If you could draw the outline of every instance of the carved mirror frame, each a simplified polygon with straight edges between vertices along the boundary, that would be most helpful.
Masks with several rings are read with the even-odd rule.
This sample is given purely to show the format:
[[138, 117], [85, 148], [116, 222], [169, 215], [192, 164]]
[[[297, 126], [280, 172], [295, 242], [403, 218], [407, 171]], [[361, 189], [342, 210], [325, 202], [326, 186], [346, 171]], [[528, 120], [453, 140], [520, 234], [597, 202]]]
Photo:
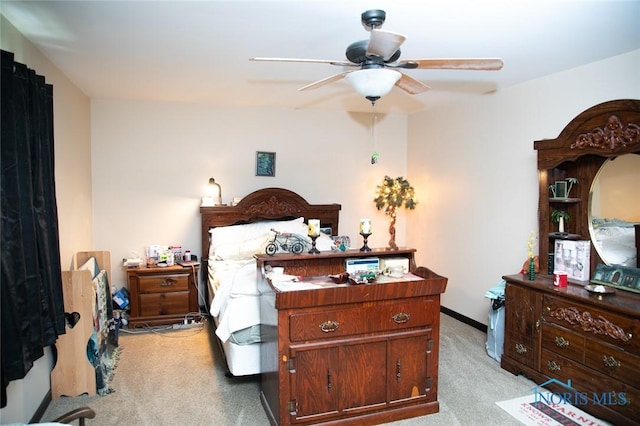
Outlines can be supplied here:
[[[546, 259], [547, 254], [553, 252], [548, 234], [554, 232], [551, 214], [549, 183], [569, 177], [576, 177], [579, 182], [572, 191], [574, 201], [566, 206], [571, 216], [571, 231], [584, 240], [590, 240], [589, 223], [589, 193], [594, 179], [603, 164], [610, 158], [629, 153], [640, 154], [640, 100], [622, 99], [605, 102], [594, 106], [582, 112], [568, 123], [557, 138], [553, 139], [535, 141], [534, 145], [538, 158], [539, 188], [539, 254], [541, 259]], [[604, 263], [591, 243], [590, 256], [590, 271], [592, 275], [598, 263]], [[540, 270], [543, 275], [548, 272], [544, 265]]]

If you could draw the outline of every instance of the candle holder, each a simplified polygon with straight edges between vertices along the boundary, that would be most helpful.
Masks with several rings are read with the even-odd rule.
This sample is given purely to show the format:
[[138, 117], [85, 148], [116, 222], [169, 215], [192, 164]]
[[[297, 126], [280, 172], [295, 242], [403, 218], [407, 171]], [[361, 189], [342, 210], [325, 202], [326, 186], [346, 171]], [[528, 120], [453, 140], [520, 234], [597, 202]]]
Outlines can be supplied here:
[[312, 241], [312, 247], [309, 251], [308, 253], [311, 254], [320, 254], [320, 252], [316, 247], [316, 239], [320, 236], [318, 235], [309, 235]]
[[368, 237], [372, 234], [370, 233], [365, 233], [361, 232], [360, 234], [363, 238], [364, 242], [363, 246], [360, 249], [360, 251], [365, 252], [370, 252], [371, 250], [371, 248], [367, 245]]

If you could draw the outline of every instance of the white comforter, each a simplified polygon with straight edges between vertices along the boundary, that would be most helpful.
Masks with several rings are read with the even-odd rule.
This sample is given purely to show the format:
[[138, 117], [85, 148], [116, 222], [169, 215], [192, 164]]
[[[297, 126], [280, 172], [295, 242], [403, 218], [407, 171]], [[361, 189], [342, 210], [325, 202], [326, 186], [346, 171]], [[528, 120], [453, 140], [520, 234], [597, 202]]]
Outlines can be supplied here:
[[256, 260], [250, 260], [216, 261], [210, 261], [210, 277], [215, 293], [210, 309], [211, 315], [219, 320], [215, 334], [225, 343], [233, 332], [259, 324], [260, 320], [259, 297], [256, 280]]

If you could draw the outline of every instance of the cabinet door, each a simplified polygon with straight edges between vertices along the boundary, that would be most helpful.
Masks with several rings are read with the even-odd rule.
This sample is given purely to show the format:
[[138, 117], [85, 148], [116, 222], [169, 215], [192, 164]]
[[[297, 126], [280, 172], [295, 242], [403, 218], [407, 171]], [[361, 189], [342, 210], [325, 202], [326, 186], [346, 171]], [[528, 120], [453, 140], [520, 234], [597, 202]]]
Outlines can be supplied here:
[[437, 362], [434, 345], [430, 332], [417, 336], [391, 339], [388, 363], [389, 378], [388, 382], [390, 402], [429, 397], [431, 401], [435, 399], [437, 376]]
[[293, 419], [299, 420], [324, 414], [336, 413], [338, 409], [338, 382], [339, 378], [338, 365], [338, 347], [309, 348], [303, 347], [291, 350], [291, 359], [294, 367], [289, 370], [290, 376], [291, 398], [288, 404], [289, 412]]
[[346, 341], [335, 346], [318, 348], [303, 345], [291, 350], [291, 356], [294, 367], [290, 372], [291, 399], [289, 403], [289, 410], [293, 421], [310, 421], [342, 413], [357, 412], [386, 405], [387, 399], [387, 339], [382, 339], [370, 340]]
[[505, 293], [505, 331], [504, 354], [527, 366], [534, 368], [539, 368], [540, 332], [539, 334], [542, 300], [542, 294], [507, 282]]

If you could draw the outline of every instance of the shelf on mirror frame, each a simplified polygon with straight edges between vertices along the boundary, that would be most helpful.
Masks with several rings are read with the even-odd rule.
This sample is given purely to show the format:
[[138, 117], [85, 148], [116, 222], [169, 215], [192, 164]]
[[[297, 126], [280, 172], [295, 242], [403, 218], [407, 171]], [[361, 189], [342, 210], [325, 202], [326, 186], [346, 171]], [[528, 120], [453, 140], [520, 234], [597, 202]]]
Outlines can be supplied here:
[[573, 204], [580, 203], [582, 199], [578, 198], [549, 198], [549, 202], [552, 203], [569, 204]]
[[581, 240], [582, 238], [583, 237], [579, 234], [574, 234], [563, 232], [565, 233], [556, 232], [553, 232], [549, 233], [549, 238], [552, 239], [574, 240]]

